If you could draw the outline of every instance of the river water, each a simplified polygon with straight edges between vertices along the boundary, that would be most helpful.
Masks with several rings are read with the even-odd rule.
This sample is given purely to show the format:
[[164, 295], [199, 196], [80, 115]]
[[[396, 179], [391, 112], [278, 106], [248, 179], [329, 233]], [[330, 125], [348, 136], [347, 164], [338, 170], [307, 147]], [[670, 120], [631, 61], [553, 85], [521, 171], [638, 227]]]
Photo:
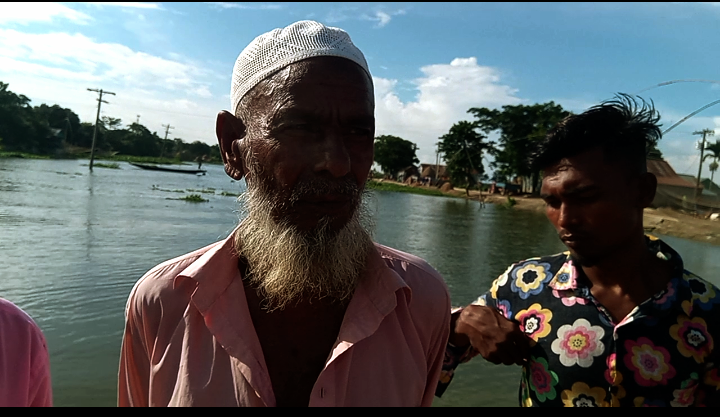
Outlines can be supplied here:
[[[220, 165], [206, 165], [207, 176], [144, 171], [119, 161], [120, 169], [96, 168], [89, 174], [87, 161], [0, 159], [0, 297], [9, 299], [29, 313], [43, 329], [50, 351], [55, 406], [115, 406], [118, 358], [124, 322], [123, 311], [128, 294], [138, 278], [154, 265], [224, 238], [238, 224], [238, 206], [234, 198], [220, 193], [239, 194], [244, 185], [227, 177]], [[445, 276], [454, 305], [466, 305], [491, 286], [491, 281], [515, 261], [534, 256], [564, 251], [548, 221], [539, 213], [504, 208], [490, 204], [481, 209], [477, 201], [377, 191], [370, 202], [376, 214], [376, 241], [424, 258]], [[435, 401], [435, 406], [516, 406], [520, 368], [490, 364], [478, 358], [461, 367], [444, 397]], [[688, 269], [718, 285], [717, 272], [720, 268], [720, 247], [682, 239], [662, 237], [683, 255]], [[202, 194], [209, 202], [191, 203], [176, 198], [213, 189]]]

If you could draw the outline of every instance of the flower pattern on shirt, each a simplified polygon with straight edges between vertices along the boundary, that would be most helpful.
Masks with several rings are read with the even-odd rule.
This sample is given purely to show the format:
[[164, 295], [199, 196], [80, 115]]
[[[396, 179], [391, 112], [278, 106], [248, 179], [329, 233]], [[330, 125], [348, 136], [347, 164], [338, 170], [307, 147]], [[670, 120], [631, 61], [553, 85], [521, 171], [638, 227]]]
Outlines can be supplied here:
[[[714, 341], [720, 337], [720, 289], [684, 269], [681, 256], [660, 240], [648, 237], [646, 241], [649, 250], [670, 264], [673, 269], [672, 276], [666, 287], [639, 305], [616, 323], [606, 308], [593, 297], [589, 280], [575, 264], [569, 252], [514, 263], [493, 284], [491, 290], [483, 294], [484, 305], [499, 309], [504, 316], [515, 320], [532, 339], [529, 361], [522, 368], [519, 397], [520, 406], [702, 406], [720, 404], [720, 353], [715, 350]], [[454, 370], [461, 364], [478, 355], [476, 349], [448, 347], [450, 358], [443, 366], [443, 376], [436, 392], [440, 397], [450, 384]]]
[[607, 407], [610, 405], [605, 401], [606, 393], [602, 387], [596, 387], [590, 388], [585, 382], [575, 382], [570, 390], [564, 390], [562, 393], [562, 400], [566, 408], [567, 407]]
[[[540, 338], [546, 337], [550, 333], [551, 329], [550, 322], [552, 318], [552, 312], [547, 309], [543, 309], [541, 305], [536, 303], [532, 305], [526, 310], [522, 310], [515, 315], [515, 320], [519, 322], [521, 328], [525, 333], [527, 335], [536, 341]], [[505, 305], [509, 304], [507, 301], [503, 300]], [[502, 310], [503, 307], [497, 306]]]
[[696, 389], [698, 385], [698, 376], [696, 373], [692, 373], [687, 381], [683, 381], [679, 389], [674, 390], [673, 393], [674, 399], [670, 402], [671, 406], [676, 407], [687, 407], [691, 406], [694, 402], [694, 397]]
[[603, 327], [593, 326], [585, 319], [581, 318], [575, 321], [572, 325], [563, 325], [557, 331], [557, 338], [552, 342], [551, 347], [552, 351], [559, 355], [561, 364], [569, 367], [576, 364], [581, 367], [586, 368], [591, 366], [595, 357], [601, 355], [604, 351], [604, 346], [601, 340], [604, 335]]
[[690, 319], [686, 316], [682, 315], [677, 318], [678, 323], [670, 327], [670, 336], [677, 341], [677, 348], [679, 352], [685, 356], [694, 358], [697, 363], [702, 363], [707, 356], [712, 352], [714, 346], [712, 337], [708, 331], [706, 322], [700, 317]]
[[627, 351], [625, 358], [625, 365], [634, 372], [635, 382], [642, 386], [653, 386], [661, 384], [663, 385], [667, 384], [668, 379], [674, 377], [676, 372], [670, 361], [670, 355], [667, 349], [663, 347], [654, 345], [652, 341], [645, 337], [641, 337], [637, 341], [629, 340], [625, 341], [625, 347]]
[[544, 286], [553, 276], [549, 273], [550, 265], [547, 263], [531, 260], [520, 265], [513, 269], [510, 275], [512, 290], [517, 293], [522, 299], [526, 299], [532, 295], [537, 295], [543, 290]]
[[543, 358], [534, 358], [529, 368], [530, 374], [530, 387], [535, 393], [537, 397], [543, 401], [546, 399], [553, 400], [557, 394], [555, 387], [558, 381], [558, 377], [556, 373], [549, 370], [547, 361]]

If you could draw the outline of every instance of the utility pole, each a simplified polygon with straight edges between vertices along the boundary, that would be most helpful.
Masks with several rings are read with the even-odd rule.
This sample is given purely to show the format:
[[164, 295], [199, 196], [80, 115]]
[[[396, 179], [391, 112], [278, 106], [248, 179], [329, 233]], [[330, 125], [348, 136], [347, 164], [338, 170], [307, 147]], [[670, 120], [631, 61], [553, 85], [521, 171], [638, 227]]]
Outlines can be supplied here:
[[89, 88], [86, 90], [100, 93], [99, 94], [97, 114], [94, 129], [89, 166], [89, 170], [92, 171], [93, 165], [95, 148], [99, 119], [101, 104], [102, 102], [109, 104], [108, 102], [102, 99], [103, 94], [115, 95], [115, 93], [107, 91], [100, 89], [91, 89]]
[[167, 140], [169, 129], [174, 128], [168, 124], [169, 125], [163, 125], [161, 126], [166, 128], [165, 135], [165, 137], [162, 145], [161, 150], [160, 158], [162, 158], [164, 153], [164, 149], [165, 143]]
[[439, 143], [436, 143], [436, 160], [435, 179], [435, 184], [437, 184], [437, 182], [439, 174]]
[[695, 201], [696, 213], [697, 211], [697, 206], [698, 192], [700, 185], [702, 165], [704, 158], [704, 152], [706, 141], [706, 136], [709, 135], [711, 136], [714, 135], [714, 130], [708, 129], [704, 129], [700, 131], [693, 132], [694, 135], [702, 135], [702, 140], [699, 146], [701, 152], [699, 165], [698, 174], [694, 196]]

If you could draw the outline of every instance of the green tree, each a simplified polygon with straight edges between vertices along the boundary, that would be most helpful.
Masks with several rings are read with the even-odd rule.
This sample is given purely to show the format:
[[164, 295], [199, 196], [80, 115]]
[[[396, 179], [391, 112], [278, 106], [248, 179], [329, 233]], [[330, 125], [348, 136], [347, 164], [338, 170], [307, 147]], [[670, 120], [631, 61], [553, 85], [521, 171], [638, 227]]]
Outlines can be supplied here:
[[491, 166], [499, 171], [499, 175], [509, 178], [517, 176], [531, 177], [531, 184], [533, 192], [537, 189], [539, 178], [539, 173], [529, 168], [527, 160], [534, 148], [534, 143], [545, 136], [549, 130], [570, 113], [552, 101], [547, 103], [528, 105], [504, 105], [501, 110], [484, 108], [472, 108], [467, 111], [476, 117], [475, 125], [486, 135], [494, 132], [499, 134], [498, 147], [493, 149], [494, 161]]
[[708, 158], [712, 158], [713, 162], [711, 163], [709, 168], [711, 172], [711, 176], [710, 181], [713, 183], [714, 173], [718, 168], [718, 163], [717, 161], [720, 156], [720, 140], [716, 140], [716, 142], [712, 144], [706, 144], [705, 150], [709, 153], [703, 157], [703, 161]]
[[54, 152], [61, 144], [57, 133], [52, 131], [46, 120], [38, 116], [31, 105], [28, 97], [16, 94], [8, 89], [9, 84], [0, 82], [0, 135], [3, 139], [3, 145], [6, 150], [26, 152], [40, 154], [49, 154]]
[[484, 142], [486, 136], [479, 132], [475, 123], [464, 121], [460, 121], [452, 126], [447, 134], [440, 137], [439, 147], [439, 151], [443, 153], [449, 175], [453, 184], [460, 186], [464, 185], [467, 195], [469, 195], [469, 188], [474, 187], [477, 183], [477, 178], [484, 174], [484, 168], [482, 163], [483, 153], [492, 148], [493, 142]]
[[658, 160], [662, 160], [663, 156], [661, 152], [656, 146], [652, 146], [648, 153], [647, 159]]
[[411, 165], [419, 163], [416, 153], [418, 149], [416, 144], [398, 137], [390, 135], [383, 135], [375, 138], [374, 158], [375, 162], [379, 165], [384, 173], [391, 175], [394, 179], [399, 171]]
[[38, 118], [47, 121], [49, 127], [61, 130], [62, 137], [64, 142], [70, 144], [75, 144], [76, 137], [80, 130], [80, 120], [78, 115], [68, 108], [64, 108], [56, 104], [51, 106], [44, 104], [42, 104], [33, 108]]

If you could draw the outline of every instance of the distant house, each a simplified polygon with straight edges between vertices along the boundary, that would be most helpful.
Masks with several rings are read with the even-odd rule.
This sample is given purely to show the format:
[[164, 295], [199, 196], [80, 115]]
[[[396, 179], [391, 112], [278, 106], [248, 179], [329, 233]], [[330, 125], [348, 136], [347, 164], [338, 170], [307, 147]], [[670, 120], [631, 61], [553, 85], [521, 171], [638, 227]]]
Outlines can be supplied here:
[[720, 187], [709, 179], [707, 178], [706, 178], [701, 181], [701, 185], [704, 187], [703, 193], [707, 192], [713, 194], [716, 198], [720, 198]]
[[440, 165], [425, 163], [420, 164], [420, 178], [430, 178], [435, 180], [436, 176], [436, 170], [437, 172], [437, 179], [448, 179], [446, 172], [446, 165]]
[[414, 177], [415, 181], [419, 179], [419, 170], [417, 166], [411, 165], [397, 172], [396, 177], [399, 182], [403, 182]]
[[[687, 208], [688, 201], [692, 201], [695, 194], [696, 185], [692, 176], [689, 179], [677, 174], [667, 161], [660, 159], [647, 159], [647, 170], [655, 175], [657, 179], [657, 190], [655, 198], [652, 203], [652, 207], [678, 207]], [[701, 184], [699, 191], [703, 190]]]
[[[714, 199], [718, 196], [711, 191], [707, 189], [706, 181], [709, 185], [709, 179], [706, 179], [700, 182], [700, 191], [699, 195], [702, 196]], [[697, 177], [692, 175], [684, 174], [678, 174], [678, 176], [695, 185], [697, 181]], [[718, 190], [716, 187], [716, 191]]]

